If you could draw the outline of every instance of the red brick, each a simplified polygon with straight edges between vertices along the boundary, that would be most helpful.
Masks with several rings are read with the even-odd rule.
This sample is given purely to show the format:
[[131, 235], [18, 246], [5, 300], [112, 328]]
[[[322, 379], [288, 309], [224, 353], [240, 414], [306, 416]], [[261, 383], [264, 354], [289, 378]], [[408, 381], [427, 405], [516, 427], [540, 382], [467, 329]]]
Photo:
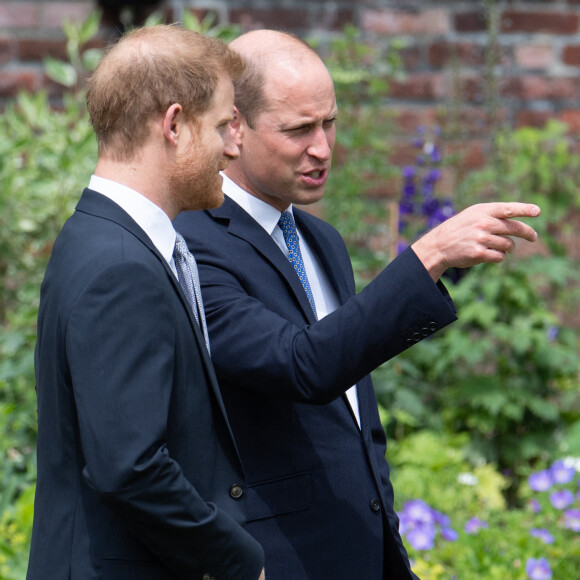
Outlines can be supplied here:
[[487, 30], [487, 22], [485, 13], [482, 9], [478, 11], [474, 11], [456, 14], [454, 17], [454, 27], [457, 32], [469, 33], [474, 32], [482, 32]]
[[19, 59], [23, 61], [41, 61], [46, 56], [50, 56], [55, 58], [67, 60], [66, 45], [66, 40], [60, 40], [22, 39], [17, 42], [17, 50]]
[[10, 61], [13, 55], [13, 47], [12, 49], [13, 44], [10, 38], [0, 38], [0, 63], [6, 63]]
[[37, 28], [40, 24], [41, 6], [38, 2], [28, 1], [12, 1], [10, 2], [4, 2], [0, 3], [0, 27], [9, 29], [30, 28]]
[[419, 126], [431, 126], [435, 124], [436, 110], [431, 107], [405, 107], [397, 106], [395, 107], [390, 107], [396, 128], [408, 134], [414, 134]]
[[39, 89], [40, 78], [40, 74], [37, 70], [25, 69], [20, 69], [6, 70], [5, 68], [0, 76], [0, 97], [15, 97], [21, 90], [32, 91]]
[[580, 45], [569, 45], [564, 48], [562, 58], [563, 63], [570, 66], [580, 66]]
[[443, 41], [438, 41], [430, 44], [428, 52], [429, 65], [440, 68], [448, 65], [456, 58], [460, 66], [477, 66], [485, 63], [485, 47], [474, 43], [458, 43]]
[[538, 76], [521, 76], [523, 77], [506, 79], [503, 85], [502, 94], [524, 100], [565, 100], [578, 99], [580, 96], [580, 82], [578, 78], [573, 77], [550, 78]]
[[307, 12], [289, 9], [231, 9], [229, 13], [231, 22], [235, 24], [240, 24], [246, 30], [250, 30], [262, 28], [302, 29], [308, 28], [310, 24]]
[[531, 69], [540, 69], [547, 68], [553, 64], [555, 55], [553, 47], [551, 45], [541, 44], [525, 44], [515, 47], [514, 52], [516, 64], [522, 68]]
[[402, 12], [387, 10], [367, 10], [363, 11], [361, 19], [361, 25], [364, 30], [386, 35], [401, 35], [405, 34], [416, 35], [439, 35], [448, 33], [450, 29], [449, 16], [447, 11], [442, 9], [433, 9], [431, 10], [425, 10], [416, 14], [412, 13]]
[[342, 31], [347, 24], [356, 24], [356, 16], [353, 9], [342, 9], [332, 10], [325, 7], [325, 8], [313, 11], [312, 16], [315, 28], [327, 30]]
[[579, 18], [577, 14], [566, 12], [535, 12], [513, 11], [504, 11], [500, 19], [500, 30], [504, 33], [549, 33], [561, 35], [562, 34], [574, 34], [578, 32]]
[[[446, 111], [441, 111], [437, 120], [437, 124], [444, 128], [445, 133], [449, 135], [459, 134], [462, 137], [475, 137], [489, 132], [492, 124], [488, 110], [482, 107], [474, 106], [470, 106], [466, 103], [462, 103], [457, 107], [450, 108]], [[507, 109], [502, 108], [495, 112], [496, 119], [496, 123], [507, 123], [508, 113]]]
[[48, 29], [61, 29], [63, 20], [68, 20], [72, 22], [82, 22], [89, 16], [94, 9], [93, 2], [78, 2], [47, 2], [43, 3], [42, 26]]
[[420, 47], [416, 45], [412, 45], [410, 46], [406, 46], [399, 50], [399, 56], [402, 60], [403, 68], [406, 72], [411, 72], [416, 70], [422, 68], [423, 64], [422, 59], [422, 55]]
[[434, 73], [420, 73], [418, 74], [408, 74], [404, 80], [395, 80], [391, 82], [389, 96], [393, 98], [402, 98], [427, 100], [437, 100], [443, 98], [446, 94], [444, 78], [442, 74]]
[[517, 110], [515, 121], [516, 127], [528, 127], [543, 128], [549, 120], [553, 118], [553, 113], [549, 111]]
[[559, 115], [559, 119], [568, 125], [571, 134], [578, 135], [580, 132], [580, 110], [576, 109], [568, 110], [561, 111]]

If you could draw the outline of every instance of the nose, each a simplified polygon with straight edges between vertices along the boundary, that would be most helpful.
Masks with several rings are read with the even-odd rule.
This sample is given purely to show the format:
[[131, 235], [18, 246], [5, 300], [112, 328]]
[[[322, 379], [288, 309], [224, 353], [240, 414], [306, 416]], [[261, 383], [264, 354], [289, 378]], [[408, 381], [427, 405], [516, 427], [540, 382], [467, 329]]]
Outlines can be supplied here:
[[323, 127], [316, 127], [312, 134], [312, 139], [307, 149], [307, 153], [311, 156], [323, 161], [329, 160], [332, 150], [332, 141], [331, 137]]

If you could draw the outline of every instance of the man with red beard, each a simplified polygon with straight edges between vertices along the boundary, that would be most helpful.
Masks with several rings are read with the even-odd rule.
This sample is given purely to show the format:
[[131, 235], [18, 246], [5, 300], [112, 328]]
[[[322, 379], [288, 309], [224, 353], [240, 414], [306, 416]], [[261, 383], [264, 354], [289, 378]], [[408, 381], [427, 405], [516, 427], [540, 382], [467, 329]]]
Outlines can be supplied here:
[[223, 207], [203, 212], [185, 212], [173, 223], [183, 234], [198, 259], [212, 349], [212, 358], [248, 480], [248, 529], [265, 548], [268, 580], [410, 580], [414, 577], [400, 536], [385, 452], [386, 444], [369, 373], [388, 359], [455, 320], [455, 308], [439, 278], [447, 268], [501, 261], [514, 245], [513, 236], [536, 240], [534, 229], [511, 217], [538, 215], [539, 208], [529, 204], [487, 204], [470, 207], [426, 235], [385, 268], [363, 291], [356, 295], [349, 255], [339, 234], [330, 225], [294, 206], [316, 202], [324, 195], [336, 133], [337, 106], [331, 76], [315, 52], [297, 38], [277, 31], [255, 30], [238, 38], [230, 44], [249, 64], [236, 84], [236, 109], [232, 130], [241, 155], [225, 170]]
[[38, 402], [38, 478], [28, 580], [117, 580], [228, 579], [255, 580], [263, 577], [264, 550], [241, 526], [245, 520], [244, 472], [228, 424], [209, 355], [209, 345], [194, 259], [171, 224], [179, 211], [218, 207], [223, 201], [219, 171], [240, 154], [228, 128], [233, 116], [233, 81], [243, 69], [242, 60], [223, 43], [171, 25], [133, 30], [106, 54], [89, 82], [87, 104], [98, 143], [99, 159], [89, 185], [55, 243], [41, 291], [35, 364]]

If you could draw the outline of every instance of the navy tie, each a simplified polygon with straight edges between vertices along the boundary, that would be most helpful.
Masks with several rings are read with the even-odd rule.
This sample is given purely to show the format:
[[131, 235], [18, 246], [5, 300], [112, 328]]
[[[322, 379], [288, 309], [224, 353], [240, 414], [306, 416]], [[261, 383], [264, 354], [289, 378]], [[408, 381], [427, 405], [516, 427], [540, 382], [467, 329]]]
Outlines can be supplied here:
[[200, 326], [203, 332], [208, 352], [210, 352], [209, 339], [201, 293], [198, 270], [194, 256], [188, 250], [187, 245], [184, 239], [180, 234], [176, 232], [176, 240], [174, 252], [173, 254], [180, 284], [188, 300], [196, 320]]
[[317, 317], [317, 312], [313, 296], [307, 276], [302, 257], [295, 223], [291, 211], [286, 211], [282, 213], [278, 224], [282, 230], [289, 254], [289, 259], [295, 270], [303, 286], [310, 303], [315, 316]]

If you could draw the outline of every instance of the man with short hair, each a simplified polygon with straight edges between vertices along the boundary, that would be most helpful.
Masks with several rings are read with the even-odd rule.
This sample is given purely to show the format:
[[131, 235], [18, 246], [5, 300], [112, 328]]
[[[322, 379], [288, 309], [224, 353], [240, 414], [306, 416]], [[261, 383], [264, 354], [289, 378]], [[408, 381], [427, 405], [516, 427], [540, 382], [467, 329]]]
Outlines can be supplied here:
[[99, 159], [89, 185], [55, 243], [41, 291], [35, 359], [38, 403], [38, 476], [28, 580], [82, 580], [263, 579], [263, 549], [240, 525], [245, 521], [244, 471], [233, 440], [210, 359], [203, 305], [196, 289], [196, 263], [170, 223], [180, 211], [217, 207], [223, 200], [219, 171], [240, 153], [228, 129], [233, 113], [233, 81], [243, 69], [243, 61], [222, 42], [171, 25], [136, 30], [124, 36], [104, 57], [89, 82], [87, 104], [98, 143]]
[[197, 255], [212, 347], [212, 358], [248, 478], [248, 522], [246, 527], [264, 546], [269, 580], [405, 580], [415, 578], [400, 537], [385, 452], [386, 444], [369, 373], [382, 363], [456, 319], [454, 306], [439, 278], [448, 267], [463, 267], [482, 262], [500, 262], [513, 247], [512, 235], [532, 240], [537, 236], [530, 226], [506, 218], [537, 215], [540, 208], [526, 204], [492, 204], [470, 207], [424, 236], [390, 264], [357, 296], [349, 256], [339, 233], [326, 223], [294, 206], [321, 200], [331, 163], [338, 114], [332, 80], [325, 66], [313, 50], [297, 38], [280, 32], [259, 30], [244, 35], [230, 43], [249, 63], [244, 74], [236, 82], [236, 109], [232, 130], [241, 155], [225, 169], [223, 206], [211, 211], [181, 213], [175, 223]]

